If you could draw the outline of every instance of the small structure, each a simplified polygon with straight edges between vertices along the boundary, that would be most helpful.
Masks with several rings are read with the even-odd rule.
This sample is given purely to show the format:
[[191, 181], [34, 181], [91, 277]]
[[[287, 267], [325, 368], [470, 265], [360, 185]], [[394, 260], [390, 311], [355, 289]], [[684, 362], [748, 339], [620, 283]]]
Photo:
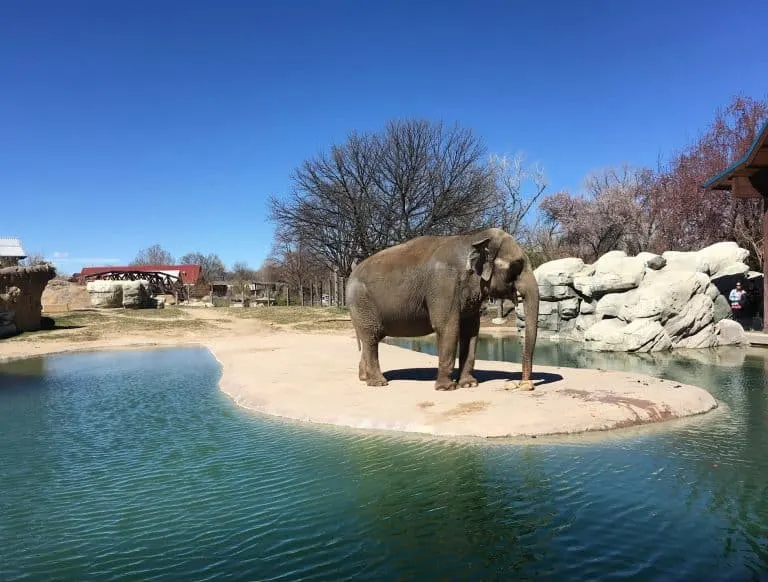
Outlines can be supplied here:
[[4, 267], [15, 266], [22, 260], [27, 257], [27, 255], [22, 246], [20, 239], [16, 238], [0, 237], [0, 268]]
[[221, 280], [215, 281], [211, 284], [211, 294], [212, 298], [235, 300], [236, 301], [242, 299], [244, 303], [253, 304], [272, 305], [281, 294], [287, 294], [287, 284], [282, 282], [244, 281], [226, 281]]
[[746, 154], [739, 160], [704, 183], [703, 188], [711, 190], [721, 190], [730, 191], [735, 198], [762, 198], [763, 212], [763, 331], [768, 334], [768, 162], [768, 123], [766, 123], [756, 137]]

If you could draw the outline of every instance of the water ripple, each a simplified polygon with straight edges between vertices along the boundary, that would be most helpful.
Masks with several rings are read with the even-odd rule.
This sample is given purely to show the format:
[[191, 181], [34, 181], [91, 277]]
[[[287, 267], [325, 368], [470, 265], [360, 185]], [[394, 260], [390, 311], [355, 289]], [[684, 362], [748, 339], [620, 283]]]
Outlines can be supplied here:
[[[768, 572], [768, 440], [764, 361], [747, 359], [742, 369], [659, 361], [664, 376], [691, 382], [690, 373], [704, 374], [729, 411], [713, 420], [681, 425], [670, 430], [587, 444], [574, 439], [558, 445], [492, 446], [308, 427], [251, 414], [237, 408], [215, 389], [219, 369], [207, 352], [196, 350], [74, 355], [37, 360], [38, 376], [14, 373], [10, 365], [0, 371], [0, 580], [222, 580], [309, 580], [580, 579], [687, 580], [748, 579]], [[568, 353], [545, 354], [553, 364], [568, 365]], [[615, 368], [639, 371], [644, 365], [616, 359]]]

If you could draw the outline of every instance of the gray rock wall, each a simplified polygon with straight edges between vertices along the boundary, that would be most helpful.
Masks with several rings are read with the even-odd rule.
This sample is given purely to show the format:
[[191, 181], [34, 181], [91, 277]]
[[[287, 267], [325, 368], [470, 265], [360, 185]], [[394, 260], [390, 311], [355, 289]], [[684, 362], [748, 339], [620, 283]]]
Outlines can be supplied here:
[[[715, 284], [719, 278], [747, 275], [749, 269], [744, 262], [749, 252], [732, 242], [721, 242], [694, 252], [669, 251], [659, 255], [645, 252], [631, 258], [622, 251], [610, 251], [590, 265], [577, 258], [560, 259], [543, 264], [534, 271], [540, 290], [539, 329], [569, 340], [583, 341], [587, 349], [602, 351], [652, 352], [678, 348], [703, 348], [744, 343], [746, 338], [740, 324], [732, 320], [729, 303]], [[518, 302], [516, 314], [519, 328], [525, 326], [523, 303]]]

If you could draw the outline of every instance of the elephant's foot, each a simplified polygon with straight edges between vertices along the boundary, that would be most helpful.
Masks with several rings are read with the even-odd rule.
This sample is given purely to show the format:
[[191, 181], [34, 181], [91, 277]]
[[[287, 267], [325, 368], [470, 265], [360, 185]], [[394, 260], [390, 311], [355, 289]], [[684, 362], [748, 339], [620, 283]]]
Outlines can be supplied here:
[[451, 391], [456, 390], [458, 386], [457, 383], [449, 379], [447, 380], [440, 380], [436, 381], [435, 390], [442, 391]]
[[505, 390], [511, 390], [530, 391], [534, 390], [534, 384], [532, 380], [511, 381], [512, 380], [505, 382], [504, 386]]
[[375, 387], [386, 386], [389, 384], [385, 377], [382, 375], [378, 377], [367, 378], [365, 379], [367, 386]]
[[472, 375], [468, 374], [463, 376], [459, 379], [459, 384], [458, 382], [460, 388], [465, 388], [474, 387], [478, 386], [478, 382]]

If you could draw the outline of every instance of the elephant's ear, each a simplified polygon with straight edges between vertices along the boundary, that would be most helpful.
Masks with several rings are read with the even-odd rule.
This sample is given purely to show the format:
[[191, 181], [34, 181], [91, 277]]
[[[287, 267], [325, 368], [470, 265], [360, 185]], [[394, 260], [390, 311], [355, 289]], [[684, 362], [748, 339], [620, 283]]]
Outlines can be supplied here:
[[488, 247], [491, 241], [490, 236], [472, 243], [472, 249], [469, 254], [467, 260], [467, 270], [476, 272], [486, 282], [490, 280], [493, 270], [493, 259], [488, 251]]

